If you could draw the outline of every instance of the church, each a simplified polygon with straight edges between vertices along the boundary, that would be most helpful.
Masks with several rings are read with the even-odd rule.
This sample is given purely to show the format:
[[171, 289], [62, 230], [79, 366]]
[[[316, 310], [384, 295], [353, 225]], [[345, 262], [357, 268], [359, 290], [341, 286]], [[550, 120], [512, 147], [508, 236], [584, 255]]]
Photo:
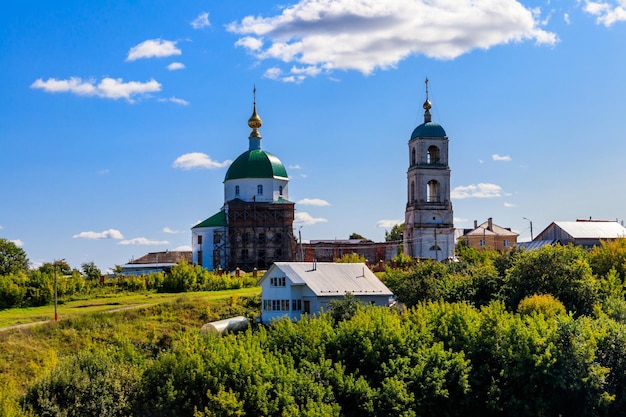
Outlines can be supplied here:
[[296, 243], [293, 232], [293, 227], [295, 204], [288, 199], [288, 185], [289, 179], [285, 167], [278, 157], [262, 149], [261, 144], [262, 138], [259, 130], [263, 123], [256, 111], [256, 98], [253, 103], [253, 112], [247, 124], [251, 129], [248, 150], [237, 157], [227, 171], [224, 181], [224, 204], [218, 212], [196, 225], [192, 229], [192, 262], [210, 270], [222, 269], [251, 271], [255, 269], [268, 269], [275, 261], [292, 261], [295, 255]]
[[[285, 167], [278, 157], [262, 149], [260, 128], [263, 122], [257, 113], [255, 97], [253, 104], [253, 112], [247, 123], [251, 130], [248, 149], [233, 161], [224, 177], [224, 203], [219, 211], [192, 228], [192, 262], [210, 270], [240, 270], [267, 269], [275, 262], [295, 261], [297, 245], [293, 230], [295, 204], [289, 200], [288, 191], [289, 179]], [[448, 138], [443, 127], [432, 121], [430, 110], [432, 105], [428, 98], [428, 79], [426, 79], [426, 100], [423, 105], [425, 121], [414, 129], [409, 140], [409, 167], [407, 171], [407, 202], [405, 212], [405, 225], [402, 244], [404, 254], [413, 258], [441, 260], [454, 258], [455, 237], [452, 206], [450, 198], [450, 168], [448, 164]], [[371, 261], [389, 261], [393, 255]]]
[[432, 121], [431, 111], [432, 105], [428, 98], [428, 79], [426, 79], [426, 99], [423, 105], [424, 112], [424, 122], [414, 129], [408, 143], [409, 149], [409, 167], [407, 173], [407, 201], [405, 215], [405, 226], [403, 236], [404, 254], [413, 258], [441, 260], [446, 260], [454, 257], [455, 238], [453, 220], [453, 213], [450, 195], [450, 176], [451, 172], [448, 162], [448, 144], [449, 140], [443, 127]]

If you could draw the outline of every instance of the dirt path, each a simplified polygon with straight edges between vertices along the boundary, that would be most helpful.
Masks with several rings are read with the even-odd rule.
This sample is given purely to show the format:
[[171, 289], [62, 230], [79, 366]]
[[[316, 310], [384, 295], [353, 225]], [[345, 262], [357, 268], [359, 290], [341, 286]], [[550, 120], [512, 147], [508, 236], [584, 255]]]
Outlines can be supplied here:
[[[6, 331], [23, 328], [26, 328], [53, 322], [55, 320], [46, 320], [44, 321], [40, 321], [9, 326], [7, 327], [0, 328], [0, 332]], [[140, 304], [138, 305], [130, 305], [126, 306], [103, 311], [99, 312], [99, 314], [112, 313], [123, 311], [131, 309], [142, 308], [147, 307], [153, 304]]]

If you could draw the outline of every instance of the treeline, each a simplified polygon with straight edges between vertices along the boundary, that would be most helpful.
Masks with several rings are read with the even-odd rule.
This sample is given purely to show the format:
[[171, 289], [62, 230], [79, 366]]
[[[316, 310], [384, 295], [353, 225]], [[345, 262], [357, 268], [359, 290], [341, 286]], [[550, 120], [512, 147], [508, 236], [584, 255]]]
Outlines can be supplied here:
[[35, 270], [20, 270], [0, 276], [0, 310], [17, 307], [32, 307], [53, 304], [54, 296], [54, 284], [55, 278], [57, 283], [57, 294], [61, 301], [75, 297], [120, 291], [147, 291], [167, 292], [212, 291], [241, 288], [255, 286], [258, 279], [249, 274], [242, 273], [238, 276], [227, 274], [219, 274], [205, 270], [197, 265], [190, 265], [184, 262], [173, 266], [170, 271], [140, 275], [118, 275], [114, 277], [106, 277], [102, 284], [99, 279], [89, 279], [76, 270], [72, 270], [63, 261], [60, 266], [47, 263]]
[[[187, 330], [159, 350], [146, 351], [122, 338], [110, 341], [106, 347], [86, 350], [62, 360], [52, 371], [28, 387], [21, 401], [24, 412], [42, 416], [106, 415], [111, 416], [415, 416], [626, 416], [626, 238], [589, 250], [571, 246], [545, 247], [535, 251], [481, 252], [465, 246], [458, 247], [459, 262], [444, 263], [430, 262], [408, 263], [405, 269], [390, 269], [379, 275], [400, 302], [395, 308], [360, 306], [352, 296], [332, 304], [328, 312], [296, 322], [281, 319], [267, 326], [253, 325], [245, 332], [221, 337]], [[178, 274], [179, 282], [194, 282], [184, 274]]]
[[342, 318], [332, 312], [294, 322], [284, 320], [239, 334], [222, 337], [191, 332], [185, 334], [168, 349], [149, 359], [128, 346], [86, 351], [65, 359], [50, 373], [29, 387], [23, 401], [24, 408], [40, 416], [73, 416], [96, 415], [120, 416], [359, 416], [621, 416], [626, 414], [626, 335], [624, 325], [606, 316], [577, 318], [562, 312], [550, 316], [531, 308], [521, 314], [508, 311], [501, 302], [493, 302], [479, 309], [464, 303], [423, 302], [402, 313], [390, 309], [370, 307], [341, 308]]

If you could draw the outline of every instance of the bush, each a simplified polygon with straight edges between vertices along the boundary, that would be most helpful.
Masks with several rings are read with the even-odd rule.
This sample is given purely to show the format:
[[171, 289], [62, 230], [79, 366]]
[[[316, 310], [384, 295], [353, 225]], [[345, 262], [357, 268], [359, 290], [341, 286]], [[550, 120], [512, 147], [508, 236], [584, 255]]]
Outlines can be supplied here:
[[553, 317], [562, 314], [566, 314], [565, 306], [558, 300], [549, 294], [538, 295], [536, 294], [519, 301], [518, 310], [519, 314], [528, 315], [535, 313], [540, 313], [547, 317]]

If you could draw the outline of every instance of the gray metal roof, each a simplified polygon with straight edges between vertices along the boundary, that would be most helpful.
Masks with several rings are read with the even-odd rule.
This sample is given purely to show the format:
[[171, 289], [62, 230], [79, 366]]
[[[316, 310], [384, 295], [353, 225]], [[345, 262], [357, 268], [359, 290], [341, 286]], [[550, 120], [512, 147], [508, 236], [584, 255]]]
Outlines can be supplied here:
[[344, 295], [349, 292], [355, 295], [394, 295], [364, 263], [297, 262], [277, 262], [271, 267], [280, 269], [293, 284], [307, 285], [317, 296]]
[[575, 239], [596, 239], [619, 238], [626, 237], [626, 228], [619, 223], [612, 221], [556, 221], [553, 223]]

